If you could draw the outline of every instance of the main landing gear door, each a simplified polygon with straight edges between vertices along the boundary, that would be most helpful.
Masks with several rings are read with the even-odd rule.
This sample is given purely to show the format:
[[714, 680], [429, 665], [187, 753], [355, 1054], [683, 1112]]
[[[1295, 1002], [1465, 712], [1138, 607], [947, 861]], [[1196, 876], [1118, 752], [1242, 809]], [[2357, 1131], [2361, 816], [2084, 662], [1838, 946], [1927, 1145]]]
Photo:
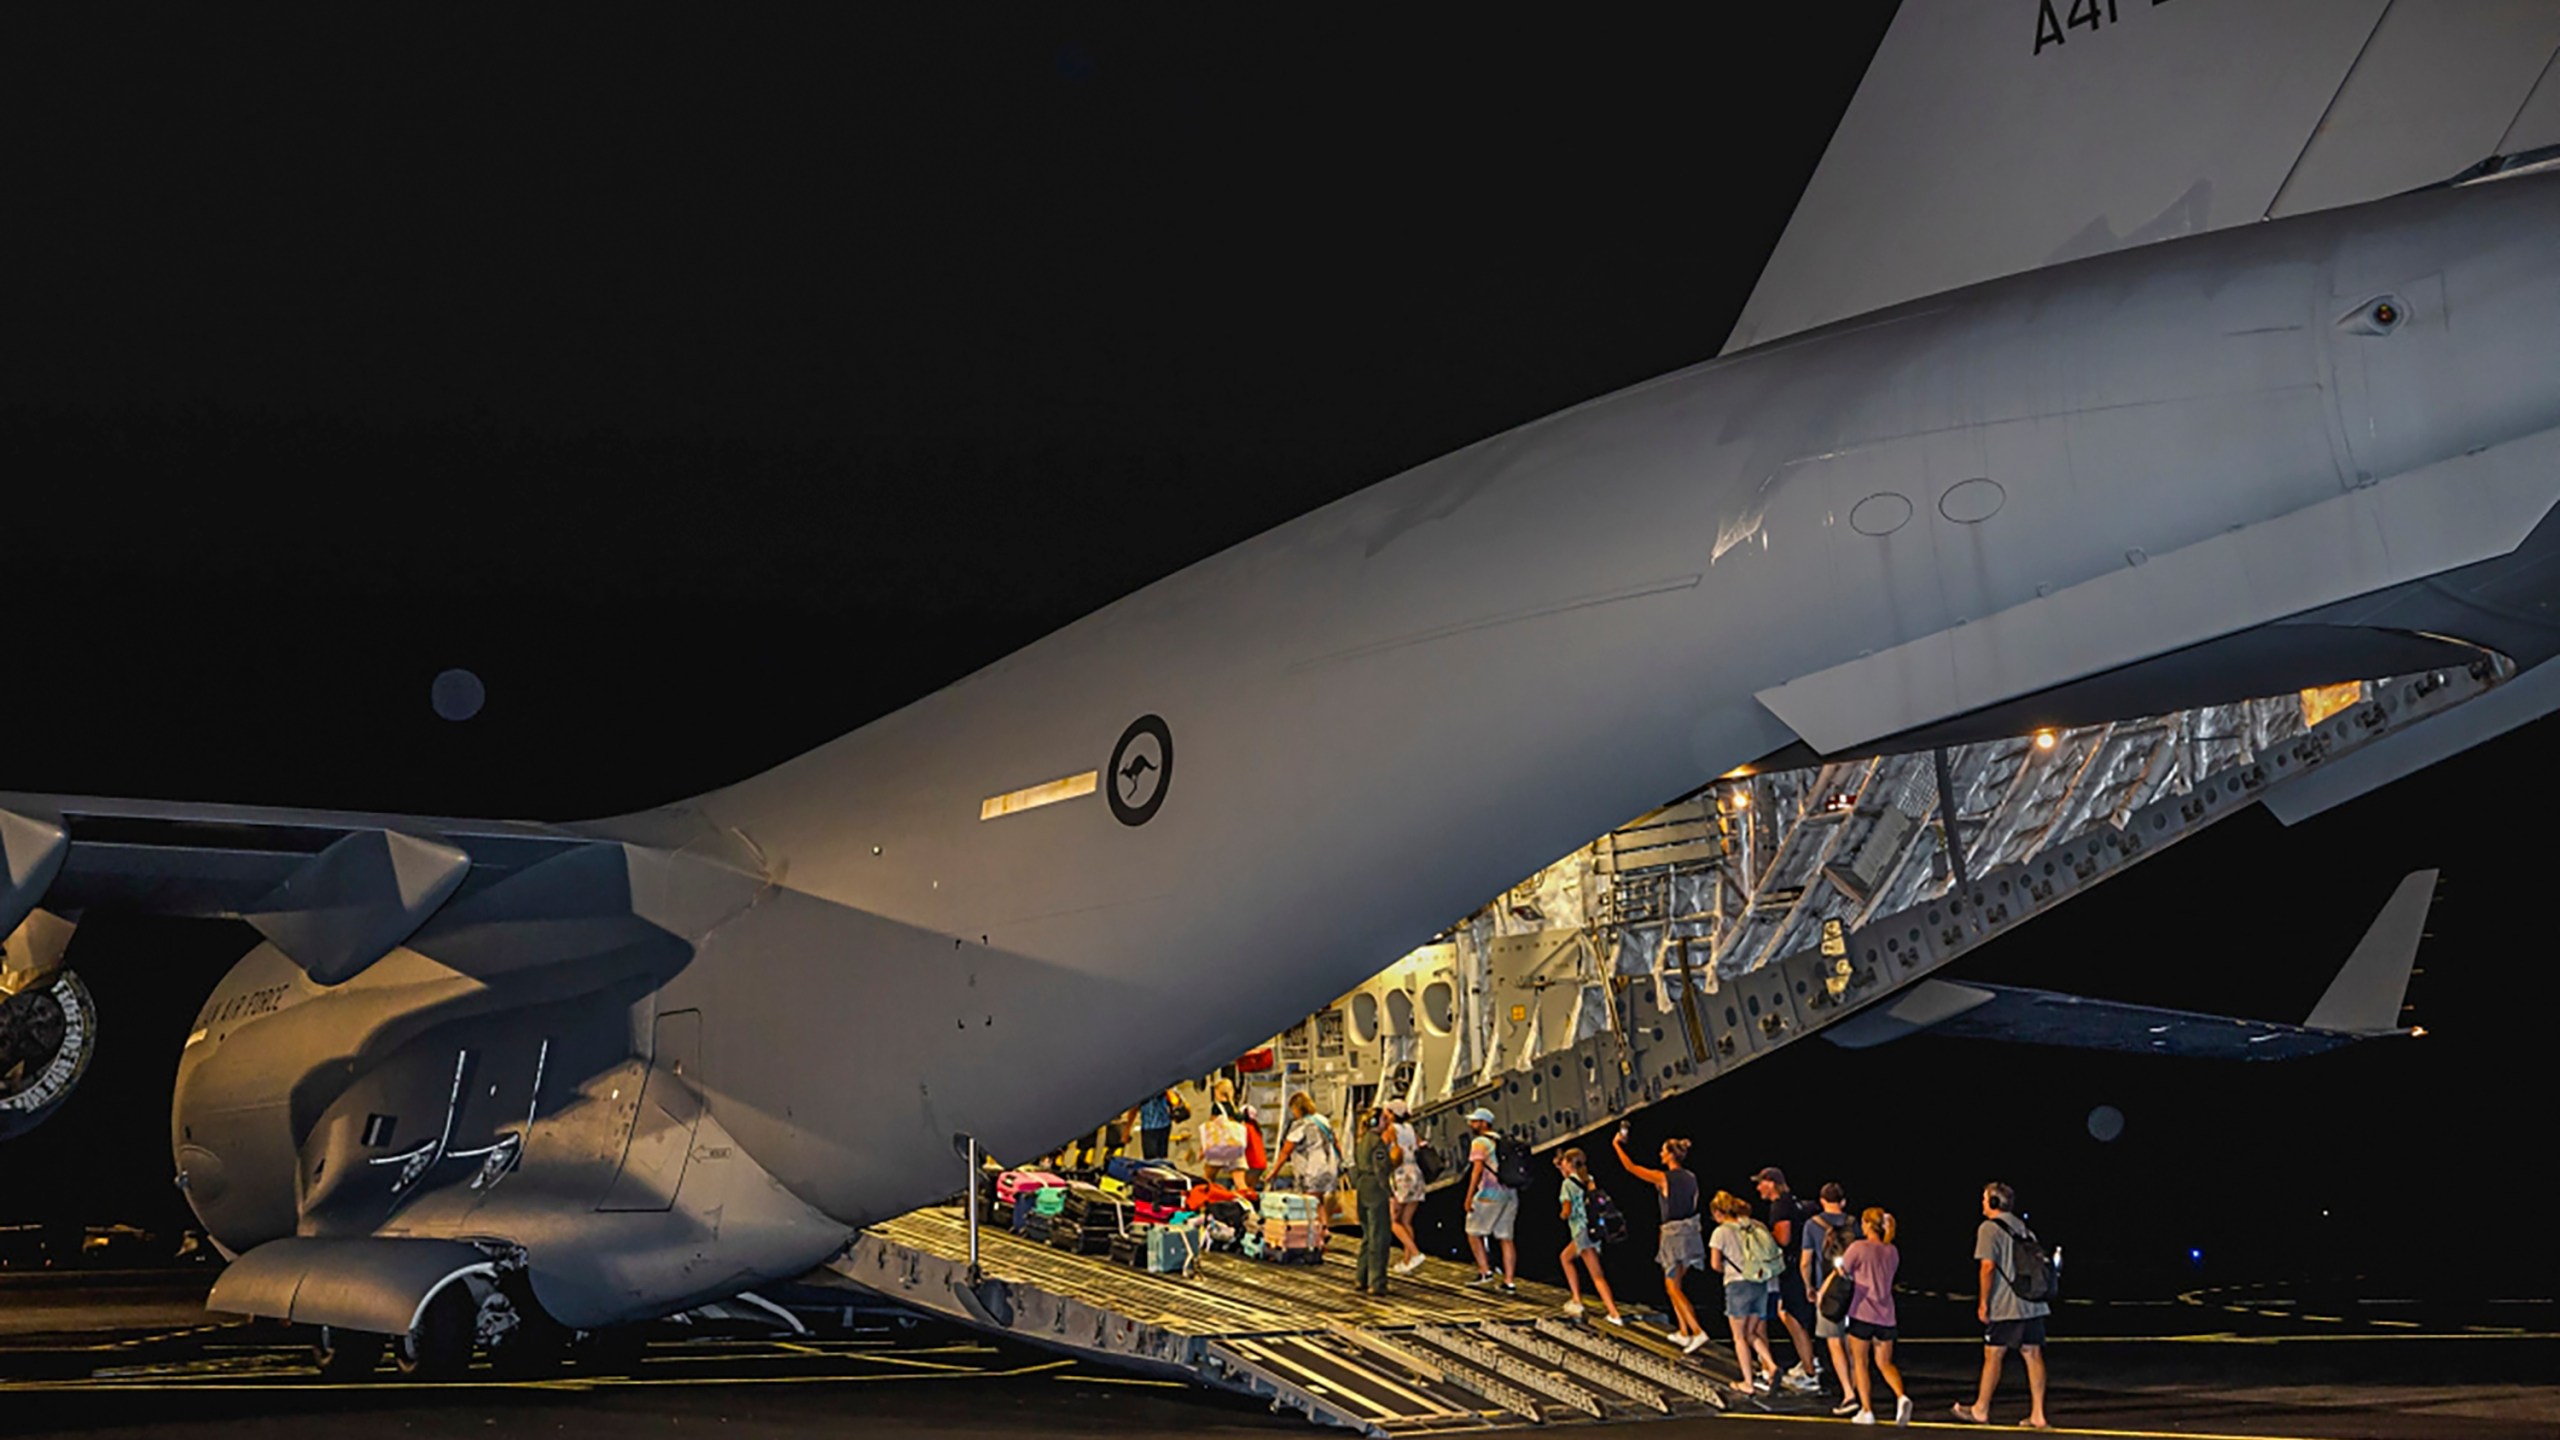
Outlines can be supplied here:
[[657, 1016], [652, 1060], [620, 1169], [597, 1208], [601, 1211], [666, 1211], [673, 1205], [692, 1147], [703, 1104], [694, 1086], [699, 1074], [700, 1012], [686, 1009]]

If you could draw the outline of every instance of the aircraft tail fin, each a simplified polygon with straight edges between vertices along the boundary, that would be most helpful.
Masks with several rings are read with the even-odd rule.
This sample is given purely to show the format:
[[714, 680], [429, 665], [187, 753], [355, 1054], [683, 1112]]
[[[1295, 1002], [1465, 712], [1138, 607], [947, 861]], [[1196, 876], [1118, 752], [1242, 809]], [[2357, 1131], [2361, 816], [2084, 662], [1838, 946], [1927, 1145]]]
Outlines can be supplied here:
[[2360, 1034], [2379, 1034], [2401, 1029], [2399, 1018], [2439, 872], [2430, 868], [2406, 875], [2305, 1021], [2305, 1028]]
[[2370, 200], [2451, 179], [2483, 161], [2560, 143], [2560, 8], [2538, 0], [2468, 0], [2460, 5], [2388, 0], [2264, 0], [2219, 4], [2142, 0], [1929, 0], [1898, 12], [1724, 348], [1727, 352], [1945, 290], [2156, 240]]

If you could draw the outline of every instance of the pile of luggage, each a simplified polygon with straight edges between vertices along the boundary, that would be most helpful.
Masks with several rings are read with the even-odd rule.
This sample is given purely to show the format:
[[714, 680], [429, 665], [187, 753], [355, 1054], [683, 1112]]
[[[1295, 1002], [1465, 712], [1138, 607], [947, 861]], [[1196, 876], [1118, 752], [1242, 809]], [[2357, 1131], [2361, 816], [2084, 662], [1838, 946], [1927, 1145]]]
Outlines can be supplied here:
[[1116, 1156], [1099, 1172], [1058, 1173], [1028, 1169], [1004, 1170], [980, 1189], [981, 1223], [1002, 1226], [1027, 1240], [1154, 1274], [1188, 1274], [1203, 1254], [1214, 1249], [1285, 1263], [1319, 1262], [1326, 1237], [1315, 1196], [1274, 1191], [1255, 1198], [1224, 1186], [1197, 1182], [1164, 1163]]
[[1109, 1255], [1114, 1238], [1127, 1231], [1131, 1222], [1131, 1204], [1095, 1186], [1071, 1182], [1063, 1191], [1059, 1209], [1048, 1225], [1047, 1243], [1054, 1248], [1083, 1255]]
[[997, 1176], [993, 1191], [1007, 1227], [1016, 1234], [1037, 1242], [1047, 1241], [1055, 1218], [1063, 1209], [1068, 1183], [1065, 1178], [1050, 1172], [1030, 1170], [1009, 1170]]

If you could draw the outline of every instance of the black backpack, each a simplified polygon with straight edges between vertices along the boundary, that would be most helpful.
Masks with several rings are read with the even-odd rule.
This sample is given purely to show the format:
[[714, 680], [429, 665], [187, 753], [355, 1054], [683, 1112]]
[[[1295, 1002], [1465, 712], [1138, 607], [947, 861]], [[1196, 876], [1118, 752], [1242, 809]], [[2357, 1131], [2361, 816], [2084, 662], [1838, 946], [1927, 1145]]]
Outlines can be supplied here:
[[1497, 1135], [1495, 1139], [1494, 1162], [1495, 1180], [1504, 1187], [1517, 1192], [1527, 1188], [1532, 1178], [1532, 1154], [1527, 1143], [1509, 1135]]
[[2059, 1297], [2060, 1267], [2053, 1252], [2047, 1249], [2029, 1228], [2022, 1226], [2013, 1228], [2005, 1221], [1996, 1222], [2013, 1239], [2013, 1272], [2006, 1277], [2012, 1290], [2021, 1300], [2039, 1303], [2051, 1303]]
[[1427, 1183], [1437, 1180], [1446, 1168], [1446, 1160], [1432, 1141], [1426, 1137], [1419, 1136], [1411, 1158]]
[[1623, 1244], [1630, 1235], [1629, 1222], [1610, 1194], [1594, 1182], [1585, 1181], [1584, 1186], [1586, 1218], [1591, 1229], [1607, 1244]]

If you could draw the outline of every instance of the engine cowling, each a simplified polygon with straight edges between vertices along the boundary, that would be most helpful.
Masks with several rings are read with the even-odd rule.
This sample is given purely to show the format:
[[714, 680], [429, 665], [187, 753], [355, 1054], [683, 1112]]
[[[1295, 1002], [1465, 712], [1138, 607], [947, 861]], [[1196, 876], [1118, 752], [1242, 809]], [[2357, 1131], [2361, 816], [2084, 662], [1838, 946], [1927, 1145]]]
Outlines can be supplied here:
[[84, 1076], [96, 1048], [97, 1012], [89, 991], [73, 971], [63, 970], [25, 989], [0, 996], [0, 1142], [28, 1132], [54, 1114]]

